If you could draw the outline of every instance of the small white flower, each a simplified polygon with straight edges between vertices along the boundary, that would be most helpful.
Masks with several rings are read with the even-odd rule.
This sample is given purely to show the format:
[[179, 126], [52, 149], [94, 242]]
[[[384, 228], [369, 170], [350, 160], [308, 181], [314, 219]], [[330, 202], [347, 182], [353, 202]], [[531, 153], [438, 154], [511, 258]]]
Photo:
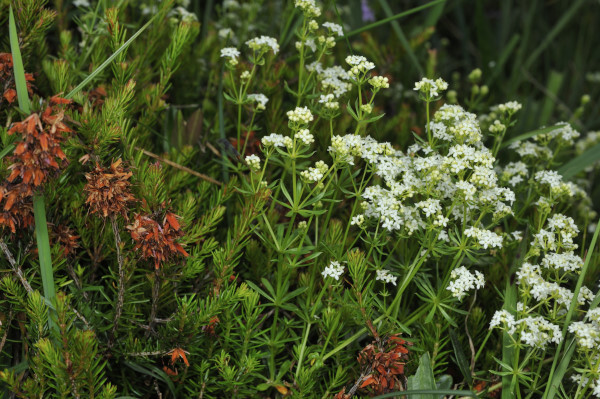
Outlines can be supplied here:
[[314, 141], [314, 136], [310, 133], [309, 129], [301, 129], [296, 133], [295, 137], [300, 140], [306, 145], [311, 145]]
[[269, 100], [265, 95], [260, 93], [255, 93], [257, 94], [249, 94], [247, 95], [248, 99], [249, 99], [254, 102], [257, 103], [257, 110], [262, 110], [266, 109], [266, 105]]
[[335, 279], [335, 280], [339, 280], [339, 278], [344, 272], [344, 266], [340, 265], [341, 264], [337, 261], [331, 261], [330, 265], [325, 268], [322, 272], [321, 274], [322, 274], [324, 278], [329, 277], [331, 277]]
[[382, 269], [376, 271], [376, 280], [382, 281], [385, 283], [391, 283], [395, 286], [396, 285], [397, 277], [392, 275], [388, 270]]
[[260, 159], [257, 155], [253, 154], [252, 155], [246, 156], [245, 160], [251, 170], [256, 171], [260, 170]]
[[314, 118], [310, 110], [306, 107], [298, 107], [292, 111], [287, 111], [287, 115], [290, 122], [300, 124], [307, 124], [312, 121]]
[[237, 62], [237, 58], [241, 55], [240, 54], [239, 50], [233, 47], [227, 47], [222, 49], [221, 49], [220, 53], [222, 58], [230, 58], [231, 61], [233, 61]]
[[506, 310], [500, 310], [495, 312], [490, 323], [490, 329], [495, 327], [504, 328], [509, 334], [513, 334], [515, 331], [516, 322], [514, 316]]
[[343, 30], [341, 26], [335, 23], [330, 22], [326, 22], [321, 25], [327, 28], [333, 33], [338, 35], [339, 36], [343, 36]]
[[474, 274], [470, 273], [466, 267], [462, 266], [451, 272], [451, 276], [454, 280], [449, 283], [447, 290], [451, 291], [453, 296], [457, 298], [461, 301], [466, 295], [469, 290], [482, 288], [485, 284], [485, 282], [483, 274], [476, 270]]
[[279, 51], [279, 45], [276, 39], [268, 36], [262, 36], [253, 38], [247, 41], [246, 43], [252, 50], [257, 51], [262, 51], [266, 52], [270, 50], [276, 55]]

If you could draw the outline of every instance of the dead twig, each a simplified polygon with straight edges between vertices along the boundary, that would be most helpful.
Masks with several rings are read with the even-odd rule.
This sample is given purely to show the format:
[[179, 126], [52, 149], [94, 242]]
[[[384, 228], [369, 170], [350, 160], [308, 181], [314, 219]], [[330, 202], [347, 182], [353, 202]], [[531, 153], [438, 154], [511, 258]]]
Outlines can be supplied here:
[[211, 183], [221, 186], [222, 183], [206, 175], [202, 174], [182, 165], [176, 163], [146, 150], [136, 146], [135, 149], [152, 158], [156, 159], [161, 162], [171, 166], [175, 168], [186, 172], [202, 179]]

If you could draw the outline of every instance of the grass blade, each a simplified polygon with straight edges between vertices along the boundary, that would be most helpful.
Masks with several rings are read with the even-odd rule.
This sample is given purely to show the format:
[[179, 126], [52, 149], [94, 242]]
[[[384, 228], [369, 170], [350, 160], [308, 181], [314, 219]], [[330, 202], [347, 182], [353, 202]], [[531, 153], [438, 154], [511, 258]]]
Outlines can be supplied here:
[[[416, 56], [411, 46], [397, 21], [394, 20], [390, 22], [394, 31], [406, 53], [409, 59], [414, 66], [418, 72], [420, 76], [425, 76], [424, 73], [425, 73]], [[386, 0], [378, 0], [381, 6], [385, 13], [388, 17], [393, 16], [392, 10]]]
[[371, 398], [374, 399], [378, 399], [393, 398], [405, 396], [424, 395], [432, 395], [443, 396], [470, 397], [477, 398], [477, 395], [471, 391], [467, 390], [453, 390], [450, 389], [446, 390], [412, 390], [400, 391], [388, 393]]
[[69, 99], [79, 92], [110, 64], [117, 56], [127, 49], [130, 44], [150, 26], [157, 14], [152, 18], [143, 26], [128, 40], [89, 75], [77, 86], [70, 92], [64, 97]]
[[[574, 340], [570, 340], [568, 350], [561, 356], [562, 347], [567, 334], [567, 330], [572, 318], [578, 303], [579, 293], [584, 281], [600, 231], [597, 227], [588, 249], [584, 264], [579, 275], [571, 302], [562, 329], [562, 338], [556, 349], [554, 358], [548, 379], [549, 382], [546, 387], [543, 398], [548, 399], [553, 399], [559, 388], [564, 375], [568, 368], [570, 359], [573, 353], [575, 346]], [[558, 362], [560, 358], [560, 365]]]
[[30, 114], [30, 102], [28, 96], [26, 80], [18, 39], [15, 21], [11, 5], [9, 12], [9, 31], [11, 50], [13, 60], [14, 76], [19, 105], [19, 106], [26, 114]]
[[561, 124], [551, 126], [542, 128], [531, 131], [510, 139], [502, 143], [500, 148], [502, 149], [507, 147], [511, 144], [515, 142], [525, 140], [532, 137], [542, 134], [548, 133], [554, 130], [565, 127], [567, 125]]
[[567, 163], [561, 167], [558, 171], [563, 177], [565, 179], [569, 179], [573, 177], [580, 172], [600, 159], [600, 144], [597, 144], [583, 153], [578, 156]]
[[[38, 249], [40, 267], [40, 271], [45, 299], [52, 304], [55, 297], [55, 288], [49, 241], [46, 218], [44, 196], [39, 194], [34, 196], [33, 204], [36, 238]], [[20, 108], [27, 113], [30, 113], [30, 104], [27, 89], [24, 70], [18, 42], [18, 37], [11, 6], [9, 18], [9, 31], [13, 61], [15, 81], [17, 89], [17, 94]], [[54, 327], [54, 323], [50, 317], [47, 322], [52, 329]]]
[[8, 145], [0, 151], [0, 160], [6, 156], [8, 154], [12, 152], [15, 148], [14, 144], [10, 144]]
[[469, 386], [472, 386], [472, 377], [470, 368], [465, 354], [462, 346], [454, 329], [450, 329], [450, 335], [451, 341], [459, 368]]
[[52, 302], [55, 296], [55, 289], [52, 264], [46, 218], [44, 197], [41, 195], [35, 195], [33, 201], [34, 210], [35, 228], [41, 272], [42, 281], [45, 298]]
[[555, 38], [575, 15], [578, 10], [587, 0], [579, 0], [573, 3], [567, 11], [563, 13], [561, 18], [558, 22], [548, 34], [542, 43], [538, 45], [525, 62], [523, 68], [527, 71], [535, 61], [549, 45], [553, 42]]
[[346, 38], [346, 37], [350, 37], [371, 29], [388, 23], [395, 20], [418, 12], [431, 7], [437, 5], [446, 1], [447, 0], [435, 0], [431, 2], [411, 9], [397, 14], [379, 21], [373, 23], [362, 27], [347, 33], [342, 37], [341, 37], [336, 40], [342, 40]]
[[551, 117], [557, 100], [559, 91], [562, 85], [564, 78], [564, 74], [552, 70], [550, 74], [545, 92], [546, 96], [543, 104], [541, 114], [537, 122], [541, 125], [547, 124]]
[[[510, 281], [507, 281], [504, 298], [505, 301], [503, 309], [507, 310], [510, 314], [515, 314], [516, 310], [517, 298], [516, 286], [510, 284]], [[515, 350], [514, 346], [512, 346], [512, 340], [507, 331], [503, 331], [502, 336], [502, 362], [505, 364], [512, 364]], [[510, 391], [513, 386], [513, 376], [509, 375], [506, 375], [502, 377], [502, 386], [506, 388], [502, 390], [502, 399], [512, 399], [514, 392]]]

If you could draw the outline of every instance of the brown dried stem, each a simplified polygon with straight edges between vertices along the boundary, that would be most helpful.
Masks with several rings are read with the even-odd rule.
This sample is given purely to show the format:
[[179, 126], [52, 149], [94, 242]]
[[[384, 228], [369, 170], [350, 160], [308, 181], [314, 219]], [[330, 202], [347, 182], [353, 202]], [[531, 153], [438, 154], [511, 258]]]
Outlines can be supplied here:
[[6, 256], [14, 271], [20, 280], [22, 284], [28, 293], [32, 293], [33, 289], [29, 283], [25, 278], [23, 273], [21, 269], [17, 264], [15, 260], [7, 246], [4, 241], [0, 237], [0, 246], [2, 250]]
[[189, 168], [159, 156], [159, 155], [155, 154], [144, 149], [137, 147], [133, 147], [138, 151], [140, 151], [146, 155], [175, 168], [186, 172], [202, 179], [211, 183], [221, 186], [222, 183], [204, 174], [195, 171]]
[[118, 292], [117, 301], [111, 336], [108, 343], [108, 347], [111, 348], [115, 337], [122, 311], [124, 301], [125, 287], [125, 277], [123, 257], [121, 251], [121, 240], [116, 219], [113, 214], [110, 218], [113, 234], [115, 238], [115, 242], [119, 271]]

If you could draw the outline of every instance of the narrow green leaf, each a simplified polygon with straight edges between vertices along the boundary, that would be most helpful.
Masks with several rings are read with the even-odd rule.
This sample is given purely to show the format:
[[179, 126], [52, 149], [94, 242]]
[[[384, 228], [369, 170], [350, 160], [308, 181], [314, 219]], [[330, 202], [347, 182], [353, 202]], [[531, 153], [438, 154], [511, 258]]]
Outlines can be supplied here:
[[580, 172], [600, 159], [600, 144], [597, 144], [559, 168], [558, 173], [562, 175], [564, 179], [568, 180], [573, 177]]
[[[503, 309], [507, 310], [509, 313], [514, 314], [516, 311], [517, 295], [515, 286], [511, 284], [510, 280], [507, 280], [504, 297], [504, 305]], [[514, 353], [514, 346], [512, 346], [512, 340], [508, 332], [504, 331], [502, 335], [502, 363], [505, 365], [512, 364]], [[513, 396], [513, 392], [508, 387], [511, 387], [512, 381], [514, 375], [506, 375], [502, 377], [502, 381], [503, 387], [507, 387], [507, 389], [502, 389], [502, 399], [511, 399]]]
[[12, 144], [10, 144], [8, 145], [0, 151], [0, 159], [4, 158], [7, 154], [12, 152], [15, 148], [16, 147]]
[[436, 389], [432, 389], [416, 390], [410, 389], [405, 391], [400, 391], [388, 393], [371, 398], [374, 399], [378, 399], [393, 398], [405, 396], [410, 396], [414, 397], [418, 395], [435, 395], [437, 396], [442, 395], [447, 396], [452, 395], [458, 397], [465, 396], [470, 397], [477, 398], [477, 395], [471, 391], [467, 390], [455, 390], [447, 389], [449, 390], [442, 389], [438, 390]]
[[[410, 44], [397, 21], [396, 20], [390, 22], [393, 30], [401, 44], [407, 55], [409, 59], [416, 69], [420, 76], [424, 76], [424, 71], [417, 58]], [[389, 17], [394, 16], [391, 8], [386, 0], [379, 0], [379, 2], [386, 15]], [[440, 5], [443, 7], [443, 4]]]
[[130, 44], [150, 26], [157, 14], [152, 18], [143, 26], [128, 40], [108, 58], [97, 68], [89, 75], [77, 86], [70, 92], [64, 98], [70, 99], [81, 90], [89, 83], [111, 63], [117, 56], [127, 49]]
[[555, 107], [557, 98], [564, 79], [564, 74], [556, 71], [552, 70], [548, 79], [546, 90], [546, 96], [543, 104], [541, 113], [538, 119], [538, 123], [541, 125], [547, 124], [551, 117]]
[[463, 349], [455, 330], [450, 328], [450, 335], [451, 341], [459, 368], [465, 379], [470, 387], [472, 387], [472, 378], [470, 368]]
[[14, 76], [18, 99], [19, 106], [26, 114], [30, 114], [30, 102], [28, 96], [27, 87], [22, 59], [18, 40], [18, 36], [12, 8], [12, 5], [9, 10], [9, 32], [12, 56], [13, 60]]
[[504, 142], [502, 144], [500, 148], [502, 149], [507, 147], [511, 144], [518, 141], [522, 141], [535, 136], [542, 134], [548, 133], [557, 129], [565, 127], [567, 125], [561, 124], [551, 126], [542, 128], [531, 131], [520, 135]]
[[122, 362], [135, 371], [144, 374], [161, 381], [165, 383], [175, 398], [177, 396], [175, 391], [175, 387], [170, 377], [163, 371], [154, 366], [145, 367], [137, 363], [126, 361]]
[[35, 195], [33, 200], [35, 227], [42, 281], [45, 299], [46, 297], [51, 303], [55, 296], [55, 287], [49, 241], [45, 208], [45, 203], [43, 195]]
[[[562, 339], [556, 349], [554, 358], [548, 379], [549, 383], [546, 385], [546, 389], [543, 398], [546, 399], [553, 399], [561, 385], [564, 375], [569, 367], [569, 363], [574, 351], [575, 345], [573, 338], [570, 340], [568, 350], [561, 356], [561, 350], [567, 334], [567, 330], [578, 304], [579, 293], [584, 281], [587, 276], [587, 272], [596, 244], [600, 231], [597, 227], [588, 249], [584, 264], [576, 284], [572, 300], [570, 304], [562, 330]], [[560, 359], [560, 364], [558, 363]]]
[[562, 31], [570, 20], [576, 15], [579, 9], [587, 0], [579, 0], [571, 3], [569, 9], [562, 13], [560, 20], [556, 23], [551, 31], [546, 36], [542, 43], [536, 46], [534, 50], [524, 63], [523, 68], [527, 71], [543, 52], [554, 40], [557, 35]]
[[419, 6], [384, 19], [362, 27], [347, 33], [342, 37], [340, 37], [336, 40], [344, 40], [345, 38], [353, 36], [369, 30], [376, 27], [383, 25], [395, 20], [418, 12], [431, 7], [437, 5], [446, 1], [447, 0], [435, 0], [431, 2], [420, 6]]

